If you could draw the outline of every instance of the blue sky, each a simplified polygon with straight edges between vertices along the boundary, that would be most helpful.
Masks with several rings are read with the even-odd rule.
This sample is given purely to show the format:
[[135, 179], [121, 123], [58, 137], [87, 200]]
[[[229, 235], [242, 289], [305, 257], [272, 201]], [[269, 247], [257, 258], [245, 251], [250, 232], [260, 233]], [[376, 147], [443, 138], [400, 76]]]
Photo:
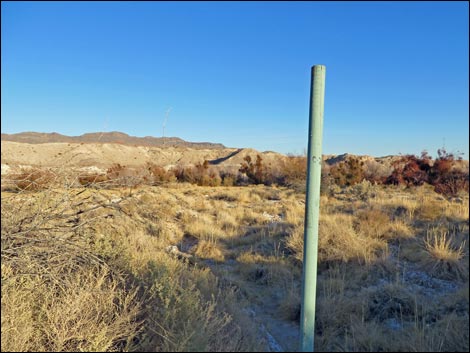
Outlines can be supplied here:
[[1, 116], [3, 133], [15, 133], [24, 131], [55, 132], [70, 135], [99, 131], [120, 131], [137, 136], [161, 136], [166, 109], [171, 108], [164, 136], [177, 136], [190, 141], [219, 142], [231, 147], [249, 147], [286, 153], [302, 153], [307, 145], [310, 75], [311, 65], [326, 65], [326, 82], [323, 154], [351, 153], [378, 156], [402, 153], [418, 154], [425, 148], [433, 155], [443, 145], [451, 152], [462, 151], [467, 160], [469, 153], [469, 6], [466, 2], [15, 2], [1, 1]]

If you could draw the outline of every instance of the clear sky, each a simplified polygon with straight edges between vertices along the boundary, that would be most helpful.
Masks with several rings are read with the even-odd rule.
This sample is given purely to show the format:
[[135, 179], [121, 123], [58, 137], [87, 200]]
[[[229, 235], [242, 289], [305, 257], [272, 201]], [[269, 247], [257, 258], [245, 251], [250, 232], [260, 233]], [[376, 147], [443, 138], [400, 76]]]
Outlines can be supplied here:
[[1, 129], [4, 134], [27, 131], [52, 132], [73, 135], [99, 131], [120, 131], [136, 136], [161, 136], [166, 109], [171, 108], [164, 136], [176, 136], [191, 141], [219, 142], [231, 147], [249, 147], [286, 153], [302, 153], [307, 145], [310, 78], [310, 66], [318, 64], [326, 65], [326, 83], [323, 152], [327, 154], [351, 153], [378, 156], [402, 153], [418, 154], [425, 148], [433, 155], [443, 145], [451, 152], [462, 152], [467, 160], [469, 154], [469, 6], [466, 2], [117, 2], [15, 2], [1, 1]]

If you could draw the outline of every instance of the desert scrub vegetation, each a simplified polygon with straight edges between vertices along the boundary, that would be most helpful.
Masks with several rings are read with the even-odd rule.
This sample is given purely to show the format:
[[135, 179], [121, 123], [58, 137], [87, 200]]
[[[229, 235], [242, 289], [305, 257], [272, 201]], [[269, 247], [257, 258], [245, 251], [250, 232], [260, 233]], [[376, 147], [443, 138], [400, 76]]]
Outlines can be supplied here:
[[[319, 254], [318, 262], [316, 349], [322, 351], [427, 351], [468, 350], [468, 239], [468, 194], [461, 194], [463, 199], [446, 199], [426, 185], [415, 188], [410, 188], [372, 185], [363, 183], [359, 190], [356, 185], [344, 188], [334, 194], [322, 195], [320, 202]], [[290, 257], [300, 266], [303, 259], [303, 228], [300, 215], [295, 217], [287, 212], [286, 217], [294, 227], [285, 241]], [[300, 292], [291, 292], [297, 299]]]
[[[301, 182], [304, 167], [302, 159], [290, 159], [295, 168], [288, 182], [252, 185], [242, 179], [237, 187], [238, 175], [228, 185], [199, 185], [196, 180], [181, 182], [171, 170], [149, 164], [139, 171], [116, 165], [103, 174], [103, 182], [81, 183], [75, 175], [39, 190], [12, 188], [2, 193], [2, 351], [275, 351], [274, 339], [285, 351], [296, 351], [298, 347], [305, 197]], [[366, 179], [348, 186], [330, 183], [321, 195], [317, 298], [316, 351], [468, 351], [468, 290], [469, 232], [468, 193], [460, 189], [458, 197], [445, 197], [427, 182], [419, 186], [383, 185]], [[188, 175], [203, 177], [217, 170], [207, 163], [202, 163]], [[331, 180], [328, 167], [323, 177]]]
[[200, 186], [220, 186], [222, 183], [222, 179], [218, 172], [209, 167], [209, 163], [206, 159], [203, 163], [198, 163], [192, 167], [180, 167], [176, 169], [175, 174], [178, 181], [182, 182], [186, 182], [199, 185]]
[[[99, 191], [80, 188], [50, 189], [36, 192], [2, 193], [2, 351], [230, 351], [261, 350], [256, 330], [239, 308], [235, 290], [228, 284], [221, 285], [208, 269], [177, 258], [164, 249], [181, 235], [170, 230], [179, 224], [173, 221], [176, 211], [156, 202], [152, 205], [153, 193], [137, 193], [130, 196], [127, 189], [108, 189]], [[166, 230], [149, 234], [149, 224], [159, 223]], [[151, 206], [155, 207], [152, 217], [146, 211]], [[171, 203], [174, 195], [163, 193]]]
[[[270, 185], [285, 186], [299, 193], [305, 192], [305, 182], [307, 171], [307, 157], [291, 155], [282, 158], [274, 165], [266, 164], [259, 153], [255, 156], [246, 155], [237, 172], [226, 170], [207, 160], [196, 162], [190, 165], [181, 165], [166, 167], [149, 162], [144, 165], [131, 167], [119, 164], [114, 164], [102, 173], [84, 172], [79, 175], [75, 183], [92, 188], [136, 187], [140, 185], [156, 186], [178, 182], [202, 186], [227, 186]], [[363, 188], [362, 197], [366, 197], [367, 185], [396, 185], [411, 188], [428, 185], [445, 197], [458, 197], [462, 193], [469, 193], [469, 178], [468, 163], [442, 149], [438, 149], [438, 157], [434, 160], [424, 151], [420, 156], [406, 155], [394, 160], [391, 165], [385, 163], [383, 159], [363, 158], [356, 156], [347, 156], [338, 163], [324, 161], [322, 168], [321, 184], [321, 194], [333, 196], [345, 188], [353, 186], [359, 194]], [[63, 175], [63, 170], [56, 171], [42, 168], [29, 168], [8, 176], [2, 182], [2, 189], [7, 190], [41, 190], [58, 183], [56, 175]]]
[[[336, 187], [342, 188], [359, 184], [366, 181], [376, 185], [401, 185], [409, 187], [414, 187], [426, 184], [431, 185], [436, 192], [448, 197], [457, 197], [461, 192], [468, 193], [469, 187], [469, 177], [468, 164], [458, 157], [442, 148], [437, 151], [439, 157], [434, 159], [424, 150], [420, 156], [406, 155], [396, 160], [390, 165], [386, 165], [382, 159], [362, 159], [356, 156], [347, 156], [343, 161], [330, 165], [324, 162], [322, 168], [322, 194], [329, 194]], [[276, 170], [270, 170], [262, 165], [262, 160], [256, 161], [260, 166], [253, 165], [250, 158], [251, 170], [247, 164], [243, 165], [243, 171], [250, 169], [252, 174], [255, 169], [264, 172], [264, 180], [270, 180], [267, 184], [274, 183], [285, 186], [296, 187], [301, 191], [305, 184], [307, 165], [305, 156], [287, 156]]]
[[448, 152], [443, 148], [438, 150], [438, 157], [435, 161], [430, 157], [426, 151], [423, 151], [420, 157], [412, 155], [406, 155], [394, 163], [394, 169], [392, 173], [386, 180], [386, 184], [403, 184], [409, 186], [418, 186], [427, 183], [433, 186], [435, 191], [441, 194], [449, 196], [456, 196], [462, 191], [468, 192], [469, 188], [469, 172], [463, 168], [462, 159]]

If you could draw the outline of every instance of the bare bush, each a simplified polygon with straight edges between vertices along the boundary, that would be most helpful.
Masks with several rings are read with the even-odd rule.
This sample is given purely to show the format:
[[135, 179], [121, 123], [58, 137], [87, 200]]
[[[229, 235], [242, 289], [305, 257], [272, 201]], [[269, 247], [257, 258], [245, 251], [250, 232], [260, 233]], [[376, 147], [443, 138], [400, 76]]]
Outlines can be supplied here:
[[121, 272], [111, 268], [105, 260], [93, 254], [86, 238], [79, 235], [82, 227], [93, 220], [89, 212], [99, 207], [80, 208], [84, 203], [70, 200], [84, 191], [60, 194], [47, 190], [26, 198], [22, 193], [2, 199], [1, 211], [2, 219], [1, 239], [2, 277], [2, 351], [104, 351], [125, 349], [138, 331], [137, 316], [140, 310], [135, 298], [136, 290], [129, 291], [126, 287], [126, 279]]
[[307, 174], [307, 160], [306, 156], [288, 156], [288, 157], [280, 161], [280, 166], [279, 171], [281, 183], [285, 185], [295, 185], [301, 183], [305, 183]]
[[364, 175], [365, 179], [373, 183], [383, 184], [386, 179], [390, 176], [393, 171], [392, 165], [388, 166], [375, 160], [367, 160], [364, 164]]
[[222, 183], [222, 179], [217, 171], [209, 167], [209, 163], [206, 159], [202, 164], [200, 162], [193, 167], [181, 167], [176, 170], [175, 173], [177, 180], [181, 182], [187, 182], [201, 186], [220, 186]]

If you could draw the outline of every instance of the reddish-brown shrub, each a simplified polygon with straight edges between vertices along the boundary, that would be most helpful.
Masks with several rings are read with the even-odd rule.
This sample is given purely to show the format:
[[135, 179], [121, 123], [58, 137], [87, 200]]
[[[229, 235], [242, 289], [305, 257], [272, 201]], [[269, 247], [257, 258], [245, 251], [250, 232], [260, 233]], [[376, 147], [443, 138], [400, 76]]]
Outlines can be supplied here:
[[30, 170], [23, 170], [18, 174], [12, 176], [11, 179], [13, 185], [17, 190], [21, 190], [34, 191], [43, 190], [49, 187], [55, 182], [56, 176], [53, 172], [47, 169], [44, 170], [40, 169], [32, 169]]
[[143, 183], [143, 176], [141, 171], [123, 166], [118, 163], [113, 165], [108, 169], [106, 173], [110, 186], [136, 186]]
[[451, 171], [440, 176], [437, 182], [434, 182], [435, 191], [442, 194], [450, 196], [455, 196], [461, 191], [469, 191], [469, 175], [464, 173], [460, 171]]
[[175, 176], [179, 182], [187, 182], [201, 186], [220, 186], [222, 183], [222, 179], [217, 171], [209, 168], [209, 163], [206, 159], [202, 164], [200, 162], [193, 167], [189, 167], [185, 168], [181, 167], [175, 171]]
[[440, 173], [445, 173], [449, 172], [453, 165], [455, 160], [455, 157], [453, 153], [448, 153], [443, 147], [442, 149], [438, 149], [438, 157], [434, 165], [436, 171]]
[[394, 169], [391, 175], [386, 179], [385, 183], [389, 184], [413, 186], [418, 186], [428, 182], [428, 175], [430, 168], [431, 159], [428, 157], [426, 152], [423, 152], [421, 159], [413, 155], [406, 155], [404, 156], [393, 164]]
[[121, 173], [125, 170], [125, 167], [120, 165], [119, 163], [115, 163], [117, 164], [113, 164], [111, 167], [107, 169], [106, 174], [110, 179], [114, 179], [118, 178]]
[[469, 187], [469, 173], [457, 168], [452, 168], [457, 164], [453, 153], [449, 153], [443, 148], [438, 150], [438, 157], [429, 171], [429, 183], [434, 186], [436, 192], [450, 196], [455, 196], [460, 191], [468, 191]]
[[436, 192], [450, 196], [454, 196], [460, 191], [468, 191], [469, 185], [469, 172], [455, 167], [461, 160], [456, 160], [454, 154], [448, 152], [444, 149], [438, 149], [438, 157], [434, 162], [425, 150], [419, 158], [410, 154], [403, 157], [398, 161], [394, 163], [394, 170], [391, 175], [387, 178], [386, 183], [391, 184], [401, 184], [409, 186], [417, 186], [426, 183], [433, 185]]
[[150, 162], [147, 162], [146, 169], [148, 173], [143, 176], [144, 182], [151, 185], [160, 185], [167, 182], [172, 182], [176, 181], [176, 178], [174, 172], [169, 170], [169, 172], [162, 167]]
[[266, 171], [262, 161], [262, 157], [259, 155], [257, 155], [256, 162], [253, 163], [252, 159], [248, 154], [244, 159], [245, 162], [242, 163], [239, 172], [246, 175], [251, 183], [258, 184], [270, 183], [273, 180], [268, 180]]

